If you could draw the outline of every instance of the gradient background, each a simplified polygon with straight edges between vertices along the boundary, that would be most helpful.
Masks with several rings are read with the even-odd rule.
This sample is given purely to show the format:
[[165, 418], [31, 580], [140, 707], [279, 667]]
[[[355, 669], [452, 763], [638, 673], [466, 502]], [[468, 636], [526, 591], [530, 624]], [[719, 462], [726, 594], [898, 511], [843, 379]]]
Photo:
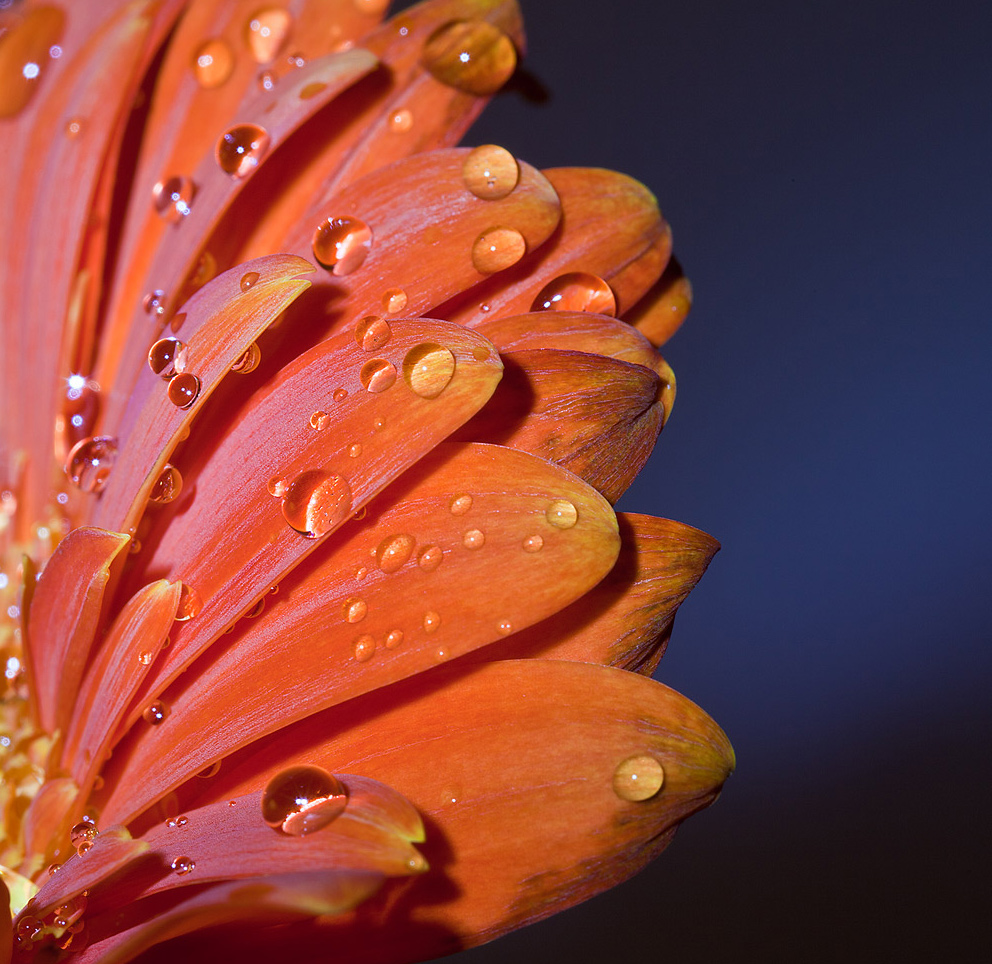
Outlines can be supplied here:
[[674, 229], [676, 251], [694, 285], [697, 306], [665, 352], [679, 379], [676, 409], [648, 469], [620, 505], [685, 521], [715, 534], [725, 546], [681, 613], [659, 677], [701, 704], [723, 725], [736, 747], [739, 767], [715, 807], [689, 820], [663, 858], [626, 885], [570, 912], [462, 956], [465, 964], [562, 961], [677, 962], [987, 961], [992, 959], [990, 814], [992, 525], [989, 396], [992, 227], [992, 6], [975, 2], [710, 2], [522, 0], [530, 40], [529, 83], [498, 97], [466, 143], [498, 142], [536, 166], [589, 165], [623, 170], [651, 186]]

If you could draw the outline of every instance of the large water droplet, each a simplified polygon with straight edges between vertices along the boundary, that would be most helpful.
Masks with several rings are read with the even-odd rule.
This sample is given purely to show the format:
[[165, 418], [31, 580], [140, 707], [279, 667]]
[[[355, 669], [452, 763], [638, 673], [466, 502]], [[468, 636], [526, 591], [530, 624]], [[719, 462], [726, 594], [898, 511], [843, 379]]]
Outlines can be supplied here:
[[373, 236], [369, 226], [357, 218], [349, 217], [329, 217], [316, 228], [312, 240], [312, 248], [314, 256], [321, 265], [339, 276], [346, 275], [356, 270], [365, 260], [371, 248]]
[[290, 767], [281, 771], [272, 778], [263, 792], [261, 805], [263, 819], [272, 828], [293, 836], [302, 836], [324, 828], [343, 812], [347, 804], [347, 791], [338, 779], [321, 767], [303, 765]]
[[471, 254], [474, 267], [482, 274], [492, 274], [506, 269], [517, 263], [526, 252], [526, 242], [518, 230], [504, 227], [493, 227], [480, 234], [473, 244]]
[[40, 5], [20, 16], [16, 13], [8, 15], [10, 19], [0, 25], [0, 118], [13, 117], [27, 105], [37, 89], [47, 68], [62, 52], [58, 44], [63, 34], [66, 16], [61, 9], [53, 5]]
[[230, 128], [218, 140], [215, 149], [215, 159], [222, 170], [229, 175], [238, 179], [243, 178], [252, 172], [262, 159], [267, 151], [270, 143], [270, 136], [264, 128], [253, 124], [241, 124]]
[[403, 365], [404, 377], [411, 390], [423, 398], [432, 399], [440, 395], [449, 384], [455, 372], [455, 358], [450, 350], [437, 344], [423, 343], [412, 348], [406, 355]]
[[365, 364], [360, 371], [360, 381], [367, 391], [374, 393], [380, 393], [390, 388], [395, 382], [397, 375], [395, 365], [383, 359], [373, 359]]
[[261, 352], [257, 343], [253, 342], [247, 348], [232, 365], [230, 370], [232, 373], [247, 374], [255, 370], [261, 362]]
[[531, 311], [546, 310], [573, 311], [582, 311], [612, 316], [616, 315], [616, 300], [612, 290], [605, 280], [595, 275], [583, 272], [569, 272], [554, 279], [541, 289], [531, 307]]
[[175, 858], [170, 865], [172, 869], [178, 876], [185, 876], [192, 872], [195, 868], [195, 862], [187, 856], [183, 855]]
[[168, 710], [163, 702], [156, 700], [146, 707], [142, 712], [142, 716], [145, 721], [152, 725], [157, 725], [162, 723], [166, 718], [168, 714]]
[[267, 64], [274, 60], [287, 40], [293, 21], [292, 15], [281, 7], [266, 7], [255, 12], [249, 19], [246, 30], [246, 42], [253, 58], [258, 64]]
[[84, 817], [81, 821], [75, 824], [69, 830], [70, 842], [74, 847], [84, 840], [93, 841], [98, 835], [98, 830], [92, 817]]
[[178, 338], [166, 337], [155, 342], [149, 351], [147, 358], [149, 367], [153, 373], [160, 376], [164, 379], [172, 379], [176, 374], [175, 362], [184, 346]]
[[149, 500], [158, 504], [170, 503], [178, 497], [182, 490], [183, 480], [180, 471], [171, 464], [165, 464], [149, 495]]
[[391, 330], [387, 321], [376, 315], [363, 317], [356, 327], [355, 332], [356, 341], [363, 351], [374, 352], [379, 350], [387, 344], [391, 336]]
[[200, 85], [205, 88], [215, 88], [226, 82], [232, 74], [234, 66], [234, 54], [227, 42], [220, 38], [212, 38], [203, 43], [195, 52], [192, 65], [195, 78]]
[[195, 194], [195, 186], [192, 180], [186, 176], [173, 176], [161, 181], [157, 182], [153, 188], [153, 203], [156, 211], [162, 218], [171, 223], [177, 223], [190, 213], [192, 201]]
[[483, 145], [471, 151], [463, 162], [462, 175], [467, 188], [477, 197], [484, 200], [496, 200], [504, 197], [511, 193], [518, 183], [520, 174], [518, 162], [510, 152], [498, 145]]
[[99, 493], [104, 487], [117, 457], [117, 439], [107, 436], [99, 436], [82, 439], [70, 451], [65, 464], [65, 472], [70, 481], [84, 492]]
[[556, 500], [550, 504], [546, 512], [546, 519], [552, 526], [562, 529], [569, 529], [576, 524], [578, 516], [577, 510], [573, 503], [567, 500]]
[[484, 21], [453, 21], [436, 30], [425, 43], [422, 54], [423, 64], [437, 80], [464, 92], [480, 96], [486, 96], [498, 90], [513, 73], [517, 60], [515, 47], [509, 37], [497, 27]]
[[408, 561], [411, 556], [416, 543], [414, 537], [408, 534], [398, 534], [384, 539], [376, 549], [376, 558], [379, 569], [383, 572], [388, 574], [395, 573]]
[[194, 403], [200, 392], [200, 381], [194, 374], [184, 372], [173, 376], [168, 385], [168, 397], [173, 404], [182, 409], [188, 408]]
[[621, 799], [632, 802], [644, 801], [656, 796], [664, 784], [664, 770], [661, 764], [653, 757], [646, 754], [639, 754], [626, 759], [617, 766], [613, 778], [613, 787], [615, 792]]
[[319, 469], [305, 471], [295, 478], [283, 496], [282, 511], [287, 522], [297, 531], [311, 538], [321, 537], [341, 523], [350, 514], [352, 506], [352, 494], [347, 481], [340, 476]]

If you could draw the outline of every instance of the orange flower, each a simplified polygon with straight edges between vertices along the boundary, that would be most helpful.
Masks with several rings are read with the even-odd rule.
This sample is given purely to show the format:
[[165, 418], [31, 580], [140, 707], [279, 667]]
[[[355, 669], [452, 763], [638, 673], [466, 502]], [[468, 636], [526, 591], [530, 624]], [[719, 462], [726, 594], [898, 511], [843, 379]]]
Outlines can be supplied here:
[[705, 533], [662, 519], [613, 513], [612, 505], [645, 462], [674, 401], [674, 377], [656, 350], [687, 312], [689, 287], [670, 258], [670, 234], [649, 191], [621, 175], [595, 170], [536, 170], [500, 147], [453, 148], [487, 99], [511, 75], [524, 40], [513, 0], [431, 0], [380, 25], [385, 0], [302, 0], [289, 4], [163, 0], [0, 1], [0, 286], [4, 417], [0, 424], [3, 704], [0, 868], [16, 917], [0, 914], [0, 961], [58, 955], [81, 961], [122, 961], [195, 930], [200, 955], [329, 946], [349, 960], [410, 961], [481, 942], [582, 900], [634, 873], [666, 845], [680, 820], [714, 800], [734, 762], [726, 736], [698, 707], [651, 679], [679, 606], [718, 547]]

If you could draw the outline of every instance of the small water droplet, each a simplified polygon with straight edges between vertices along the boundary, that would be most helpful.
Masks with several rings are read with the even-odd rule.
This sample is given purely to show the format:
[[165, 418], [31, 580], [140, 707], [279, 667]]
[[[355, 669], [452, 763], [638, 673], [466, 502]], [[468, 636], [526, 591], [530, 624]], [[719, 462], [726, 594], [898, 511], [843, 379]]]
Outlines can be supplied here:
[[389, 288], [383, 295], [382, 302], [385, 311], [389, 314], [397, 314], [403, 311], [407, 307], [408, 301], [407, 293], [401, 288]]
[[359, 443], [353, 443], [347, 447], [347, 453], [350, 458], [357, 458], [361, 456], [363, 449], [362, 445]]
[[391, 336], [391, 330], [387, 320], [375, 315], [370, 315], [365, 317], [356, 325], [355, 332], [356, 341], [360, 348], [367, 352], [374, 352], [379, 350], [387, 344]]
[[104, 487], [117, 457], [117, 439], [106, 436], [98, 436], [80, 440], [70, 451], [65, 464], [65, 473], [72, 483], [84, 492], [99, 493]]
[[544, 542], [543, 537], [537, 534], [526, 537], [522, 544], [524, 551], [530, 553], [534, 553], [539, 551], [543, 548]]
[[332, 394], [333, 401], [339, 402], [343, 401], [348, 395], [348, 391], [343, 388], [336, 388]]
[[385, 641], [385, 645], [387, 649], [395, 649], [402, 643], [404, 636], [403, 632], [400, 630], [392, 630], [387, 635]]
[[48, 866], [47, 871], [48, 875], [52, 876], [58, 872], [62, 865], [55, 863], [53, 863]]
[[67, 137], [71, 139], [77, 138], [82, 132], [85, 126], [85, 122], [83, 118], [75, 117], [67, 121], [64, 130]]
[[451, 514], [457, 516], [462, 516], [469, 512], [473, 504], [473, 499], [471, 495], [464, 494], [454, 497], [449, 506]]
[[441, 623], [441, 617], [436, 611], [429, 611], [424, 614], [422, 623], [424, 631], [430, 634], [435, 632], [439, 627]]
[[197, 777], [203, 779], [210, 779], [216, 776], [219, 772], [222, 765], [222, 761], [218, 760], [196, 774]]
[[166, 821], [167, 827], [172, 828], [182, 827], [187, 825], [189, 821], [187, 816], [183, 815], [170, 818]]
[[389, 574], [394, 573], [400, 569], [411, 557], [416, 541], [413, 536], [404, 533], [388, 537], [381, 542], [376, 550], [377, 565], [382, 572]]
[[194, 374], [184, 372], [176, 375], [169, 381], [168, 392], [168, 399], [179, 408], [184, 409], [190, 407], [196, 400], [200, 391], [200, 381]]
[[661, 764], [652, 756], [645, 754], [639, 754], [626, 759], [617, 766], [613, 778], [613, 788], [618, 797], [626, 801], [633, 802], [645, 801], [657, 795], [664, 783], [664, 770]]
[[5, 16], [0, 25], [0, 118], [14, 117], [29, 103], [51, 61], [61, 55], [61, 49], [58, 45], [62, 37], [65, 24], [65, 13], [55, 5], [39, 5], [20, 16], [17, 12]]
[[497, 27], [485, 21], [453, 21], [441, 27], [428, 38], [422, 51], [422, 61], [427, 70], [440, 82], [469, 94], [487, 96], [497, 91], [514, 72], [517, 60], [515, 47], [509, 37]]
[[454, 374], [456, 365], [454, 356], [450, 350], [437, 344], [423, 343], [412, 348], [406, 355], [403, 365], [404, 378], [412, 391], [419, 396], [428, 399], [433, 399], [440, 395], [449, 384]]
[[492, 274], [506, 269], [517, 263], [526, 252], [526, 243], [521, 233], [511, 228], [497, 226], [489, 229], [479, 235], [473, 244], [471, 254], [474, 267], [482, 274]]
[[557, 277], [543, 287], [534, 300], [530, 310], [582, 311], [612, 316], [616, 315], [616, 300], [613, 292], [607, 282], [595, 275], [583, 272], [569, 272]]
[[339, 276], [350, 274], [361, 266], [371, 249], [373, 237], [371, 229], [364, 222], [352, 217], [329, 217], [317, 227], [312, 238], [312, 249], [314, 256], [321, 265]]
[[258, 344], [253, 341], [232, 365], [230, 370], [232, 373], [247, 374], [255, 370], [261, 362], [261, 352]]
[[253, 124], [239, 124], [227, 130], [217, 142], [215, 149], [215, 158], [220, 168], [227, 174], [238, 179], [244, 178], [254, 170], [267, 152], [270, 142], [270, 136], [264, 128]]
[[502, 635], [509, 635], [513, 630], [511, 621], [504, 619], [499, 622], [497, 626], [497, 631]]
[[93, 841], [98, 835], [98, 831], [92, 818], [85, 818], [72, 826], [69, 833], [70, 839], [70, 843], [74, 846], [78, 845], [81, 841], [86, 840]]
[[166, 462], [149, 495], [149, 501], [157, 503], [170, 503], [178, 497], [182, 490], [183, 480], [180, 472], [172, 465]]
[[267, 489], [270, 495], [277, 498], [284, 496], [289, 487], [289, 480], [281, 476], [274, 476], [267, 481]]
[[195, 868], [195, 862], [187, 856], [183, 855], [175, 858], [170, 865], [172, 869], [178, 876], [185, 876], [192, 872]]
[[368, 609], [367, 605], [362, 599], [348, 599], [343, 606], [344, 614], [346, 621], [352, 624], [358, 623], [366, 617]]
[[410, 110], [405, 108], [392, 112], [388, 120], [389, 130], [394, 133], [404, 133], [410, 130], [413, 124], [413, 116]]
[[142, 652], [138, 654], [138, 662], [145, 667], [151, 664], [154, 658], [154, 654], [149, 652]]
[[202, 608], [202, 600], [197, 590], [185, 583], [182, 583], [177, 611], [175, 617], [175, 621], [181, 622], [186, 621], [198, 615]]
[[147, 359], [149, 367], [153, 373], [165, 379], [172, 379], [176, 374], [175, 362], [184, 346], [181, 341], [173, 337], [166, 337], [155, 342], [148, 353]]
[[168, 714], [167, 707], [160, 701], [156, 700], [148, 706], [142, 712], [142, 716], [145, 721], [152, 725], [157, 725], [163, 722], [166, 718]]
[[192, 203], [195, 193], [195, 186], [192, 180], [186, 176], [172, 176], [164, 180], [157, 182], [153, 188], [153, 203], [156, 211], [162, 218], [171, 223], [178, 223], [190, 213]]
[[248, 619], [255, 619], [264, 611], [265, 605], [265, 598], [264, 596], [259, 599], [243, 614], [243, 618]]
[[234, 55], [228, 43], [220, 38], [213, 38], [206, 41], [198, 47], [194, 54], [192, 65], [193, 73], [200, 86], [209, 89], [215, 88], [225, 83], [230, 77], [233, 71], [235, 63]]
[[373, 420], [372, 427], [374, 432], [379, 432], [383, 430], [385, 426], [385, 421], [382, 417], [378, 417]]
[[424, 548], [418, 555], [418, 565], [423, 571], [428, 572], [436, 570], [443, 560], [443, 552], [438, 546], [433, 545]]
[[255, 12], [248, 21], [245, 37], [250, 52], [254, 60], [260, 64], [267, 64], [274, 60], [288, 38], [293, 22], [292, 15], [281, 7], [266, 7]]
[[466, 548], [474, 550], [482, 548], [485, 543], [485, 535], [483, 531], [478, 529], [472, 529], [465, 532], [463, 536], [463, 544]]
[[518, 162], [512, 154], [504, 148], [496, 145], [483, 145], [471, 151], [463, 163], [462, 174], [465, 185], [476, 197], [485, 200], [497, 200], [510, 194], [518, 184], [520, 174]]
[[251, 271], [244, 274], [240, 280], [240, 287], [242, 291], [247, 291], [258, 281], [260, 276], [258, 272], [254, 271]]
[[270, 781], [263, 792], [261, 805], [263, 819], [272, 828], [293, 836], [302, 836], [324, 828], [343, 812], [347, 804], [347, 791], [338, 779], [320, 767], [304, 765], [290, 767], [276, 774]]
[[556, 500], [550, 504], [546, 512], [547, 521], [554, 527], [562, 529], [569, 529], [575, 525], [578, 517], [577, 510], [573, 503], [567, 500]]
[[270, 91], [274, 88], [276, 79], [274, 74], [270, 71], [262, 71], [257, 78], [257, 83], [260, 89], [266, 91]]
[[352, 495], [347, 480], [323, 470], [307, 470], [296, 477], [286, 490], [282, 504], [283, 515], [293, 529], [311, 538], [321, 537], [345, 520], [352, 510]]
[[306, 84], [299, 92], [299, 99], [304, 100], [311, 99], [327, 89], [327, 84], [319, 81], [313, 81]]
[[373, 637], [368, 634], [363, 634], [356, 639], [353, 646], [354, 656], [357, 662], [366, 662], [374, 656], [375, 648], [375, 642]]
[[330, 423], [330, 416], [324, 410], [317, 410], [311, 414], [309, 421], [310, 427], [317, 431], [322, 431], [326, 429]]
[[216, 275], [217, 267], [217, 263], [215, 257], [208, 251], [203, 251], [200, 255], [193, 273], [189, 280], [190, 285], [194, 288], [202, 287], [206, 282], [210, 280]]
[[89, 436], [97, 420], [102, 405], [99, 383], [80, 374], [72, 374], [66, 381], [66, 388], [60, 411], [60, 425], [65, 434], [66, 445], [70, 448], [83, 439]]
[[165, 291], [161, 289], [156, 289], [144, 295], [142, 299], [142, 308], [146, 313], [155, 317], [162, 316], [165, 312], [165, 304], [167, 296]]
[[395, 382], [397, 375], [395, 365], [384, 359], [373, 359], [365, 364], [360, 371], [360, 381], [367, 391], [374, 393], [380, 393], [390, 388]]

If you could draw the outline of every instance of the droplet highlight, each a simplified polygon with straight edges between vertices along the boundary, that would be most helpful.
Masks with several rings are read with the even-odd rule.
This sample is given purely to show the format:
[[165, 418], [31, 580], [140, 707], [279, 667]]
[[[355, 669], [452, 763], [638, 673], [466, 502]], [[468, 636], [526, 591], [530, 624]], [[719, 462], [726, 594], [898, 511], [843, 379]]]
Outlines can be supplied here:
[[179, 876], [185, 876], [192, 872], [195, 868], [195, 862], [187, 856], [183, 855], [175, 858], [171, 864], [172, 870]]
[[434, 399], [442, 393], [451, 381], [456, 367], [455, 358], [450, 350], [437, 344], [423, 343], [411, 349], [404, 358], [403, 371], [405, 380], [414, 393], [426, 399]]
[[613, 788], [617, 796], [626, 801], [637, 802], [649, 800], [658, 794], [664, 783], [664, 769], [659, 761], [647, 754], [639, 754], [626, 759], [617, 766], [613, 776]]
[[191, 178], [184, 176], [173, 176], [161, 181], [157, 182], [153, 188], [153, 202], [156, 212], [165, 220], [171, 223], [180, 223], [190, 212], [192, 203], [195, 193], [195, 186]]
[[581, 311], [612, 316], [616, 314], [616, 301], [614, 293], [606, 281], [595, 275], [583, 272], [569, 272], [554, 279], [542, 288], [534, 300], [530, 310]]
[[302, 473], [290, 484], [283, 497], [282, 510], [285, 519], [293, 529], [310, 538], [321, 537], [344, 521], [352, 511], [352, 494], [346, 479], [323, 470], [307, 470]]
[[343, 607], [345, 620], [349, 623], [354, 624], [360, 622], [366, 617], [368, 610], [367, 604], [362, 599], [350, 599], [345, 602]]
[[312, 251], [318, 262], [337, 276], [347, 275], [358, 269], [365, 260], [371, 248], [373, 237], [371, 229], [361, 220], [351, 217], [329, 217], [318, 225], [312, 238]]
[[163, 289], [154, 289], [143, 296], [142, 301], [142, 307], [145, 313], [154, 317], [163, 315], [165, 313], [166, 293]]
[[62, 54], [58, 44], [62, 37], [65, 25], [65, 15], [59, 7], [52, 5], [40, 5], [20, 16], [16, 13], [9, 15], [10, 20], [0, 24], [5, 30], [0, 29], [0, 118], [13, 117], [26, 107], [34, 95], [50, 63]]
[[99, 436], [82, 439], [69, 452], [64, 468], [69, 481], [84, 492], [99, 493], [104, 488], [117, 457], [118, 452], [116, 439], [108, 436]]
[[425, 632], [432, 635], [440, 626], [441, 622], [441, 616], [435, 611], [428, 611], [423, 615], [422, 625]]
[[215, 158], [218, 165], [226, 174], [237, 179], [241, 179], [252, 173], [267, 153], [271, 140], [267, 131], [258, 125], [250, 124], [241, 124], [228, 129], [219, 139], [215, 148]]
[[392, 630], [387, 635], [385, 641], [385, 645], [387, 649], [395, 649], [402, 643], [404, 636], [403, 632], [400, 630]]
[[404, 133], [410, 130], [413, 125], [413, 116], [410, 110], [404, 108], [391, 113], [388, 120], [388, 126], [390, 131], [394, 133]]
[[549, 524], [560, 529], [569, 529], [576, 524], [578, 517], [577, 509], [573, 503], [567, 500], [556, 500], [549, 505], [546, 514], [546, 518]]
[[526, 252], [526, 243], [521, 233], [512, 228], [502, 227], [493, 227], [480, 234], [473, 244], [471, 254], [474, 267], [482, 274], [492, 274], [506, 269], [517, 263]]
[[317, 831], [325, 827], [344, 811], [347, 805], [347, 790], [339, 780], [322, 768], [309, 765], [288, 767], [274, 776], [263, 791], [261, 806], [263, 819], [271, 828], [293, 836], [303, 836]]
[[198, 615], [202, 608], [202, 600], [199, 593], [191, 586], [185, 583], [182, 583], [177, 611], [175, 617], [175, 621], [180, 622], [184, 622]]
[[509, 151], [499, 146], [490, 144], [477, 147], [470, 152], [463, 163], [462, 174], [465, 185], [473, 195], [483, 200], [497, 200], [507, 196], [514, 190], [519, 180], [520, 172], [517, 160]]
[[160, 701], [156, 700], [148, 706], [142, 712], [142, 717], [149, 725], [159, 725], [167, 718], [168, 712], [167, 707]]
[[526, 537], [523, 541], [522, 546], [525, 552], [532, 553], [540, 552], [544, 545], [543, 537], [537, 534]]
[[324, 410], [317, 410], [311, 414], [309, 421], [310, 427], [316, 431], [322, 431], [326, 429], [330, 423], [330, 416]]
[[244, 274], [241, 278], [239, 283], [241, 291], [248, 291], [259, 280], [260, 276], [258, 272], [255, 271], [251, 271]]
[[425, 43], [422, 54], [422, 61], [427, 70], [440, 82], [469, 94], [486, 96], [496, 92], [514, 72], [517, 60], [516, 50], [510, 38], [499, 28], [485, 21], [453, 21], [436, 30]]
[[364, 365], [360, 371], [360, 380], [364, 388], [371, 393], [380, 393], [386, 391], [395, 383], [397, 375], [395, 366], [390, 362], [384, 359], [373, 359]]
[[235, 63], [234, 54], [227, 42], [220, 38], [211, 38], [198, 47], [194, 54], [192, 67], [195, 78], [201, 87], [208, 89], [216, 88], [224, 84], [230, 77], [233, 71]]

